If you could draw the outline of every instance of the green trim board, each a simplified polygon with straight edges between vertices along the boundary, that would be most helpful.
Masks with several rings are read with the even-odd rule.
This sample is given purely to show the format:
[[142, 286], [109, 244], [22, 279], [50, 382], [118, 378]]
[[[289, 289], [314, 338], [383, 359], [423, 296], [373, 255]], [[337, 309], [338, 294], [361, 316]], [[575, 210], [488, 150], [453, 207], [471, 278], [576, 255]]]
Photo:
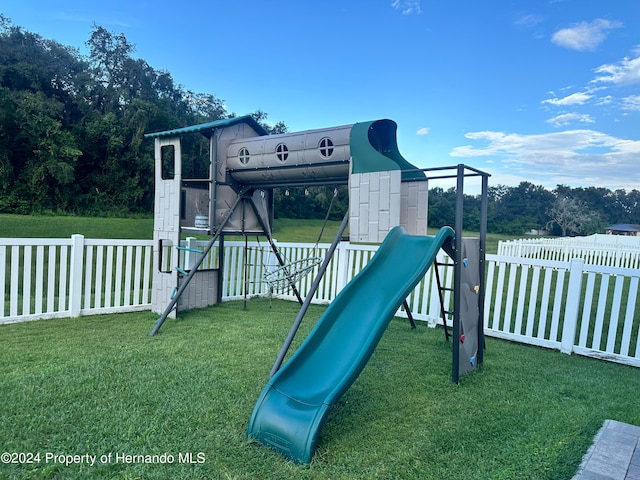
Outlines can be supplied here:
[[454, 236], [454, 230], [444, 226], [436, 236], [411, 236], [400, 225], [391, 230], [371, 260], [345, 287], [331, 303], [302, 344], [289, 360], [269, 381], [258, 399], [249, 422], [247, 436], [258, 440], [298, 463], [309, 463], [315, 451], [321, 429], [332, 407], [350, 387], [364, 368], [397, 310], [433, 264], [440, 247]]

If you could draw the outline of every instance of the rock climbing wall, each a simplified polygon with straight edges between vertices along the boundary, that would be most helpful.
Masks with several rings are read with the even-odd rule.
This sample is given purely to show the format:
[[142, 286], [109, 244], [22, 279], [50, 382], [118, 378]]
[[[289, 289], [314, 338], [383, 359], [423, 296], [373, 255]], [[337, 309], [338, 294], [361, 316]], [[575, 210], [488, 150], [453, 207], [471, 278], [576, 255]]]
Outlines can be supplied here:
[[479, 310], [480, 280], [479, 269], [480, 249], [479, 239], [471, 238], [462, 238], [462, 265], [460, 301], [460, 311], [461, 333], [459, 345], [459, 376], [476, 368], [479, 348], [483, 348], [478, 341], [479, 328], [483, 328]]

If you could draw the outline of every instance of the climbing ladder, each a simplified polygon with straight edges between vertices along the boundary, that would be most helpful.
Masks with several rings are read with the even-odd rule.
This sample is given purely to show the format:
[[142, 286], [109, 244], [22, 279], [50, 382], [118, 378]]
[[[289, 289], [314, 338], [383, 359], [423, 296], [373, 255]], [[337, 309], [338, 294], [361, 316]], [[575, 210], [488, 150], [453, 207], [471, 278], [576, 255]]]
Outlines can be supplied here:
[[[436, 259], [433, 265], [437, 289], [440, 308], [440, 312], [443, 323], [445, 338], [448, 341], [451, 334], [447, 325], [447, 317], [453, 320], [455, 314], [455, 310], [448, 310], [448, 308], [445, 304], [445, 296], [448, 291], [449, 295], [454, 294], [454, 287], [449, 287], [445, 286], [440, 275], [440, 267], [447, 268], [455, 270], [455, 265], [456, 255], [453, 243], [449, 240], [444, 244], [442, 248], [449, 257], [455, 261], [453, 263], [447, 262], [442, 262]], [[455, 275], [455, 271], [451, 273]]]
[[[181, 246], [179, 245], [175, 247], [177, 248], [178, 252], [185, 251], [183, 252], [195, 253], [199, 255], [203, 255], [203, 250], [193, 248], [185, 246]], [[180, 257], [178, 257], [178, 264], [175, 268], [176, 271], [180, 274], [184, 276], [188, 275], [189, 272], [179, 266], [180, 262]], [[185, 260], [185, 264], [187, 263]]]
[[454, 288], [444, 286], [440, 275], [440, 267], [446, 267], [450, 268], [456, 265], [452, 263], [442, 262], [436, 260], [434, 263], [434, 270], [438, 293], [441, 317], [443, 322], [444, 331], [446, 340], [449, 340], [450, 335], [447, 323], [447, 317], [453, 318], [454, 314], [454, 310], [449, 310], [445, 306], [445, 292], [454, 292]]

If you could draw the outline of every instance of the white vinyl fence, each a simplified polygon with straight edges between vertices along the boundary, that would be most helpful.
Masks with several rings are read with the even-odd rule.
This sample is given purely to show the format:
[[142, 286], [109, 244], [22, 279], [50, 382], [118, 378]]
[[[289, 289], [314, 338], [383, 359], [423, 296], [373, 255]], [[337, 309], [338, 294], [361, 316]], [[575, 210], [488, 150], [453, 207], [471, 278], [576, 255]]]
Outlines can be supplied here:
[[576, 353], [640, 367], [640, 307], [638, 303], [638, 293], [640, 270], [586, 264], [581, 258], [565, 262], [488, 255], [487, 279], [485, 301], [485, 335], [561, 350], [566, 353]]
[[640, 268], [640, 237], [630, 236], [596, 234], [583, 237], [518, 239], [506, 241], [500, 241], [498, 247], [498, 255], [558, 261], [566, 262], [576, 258], [581, 258], [589, 265], [603, 265], [635, 269]]
[[[640, 367], [640, 308], [638, 296], [640, 269], [617, 266], [589, 265], [582, 257], [565, 261], [487, 254], [486, 267], [485, 333], [489, 336], [590, 356]], [[0, 324], [28, 320], [151, 309], [152, 241], [92, 240], [75, 234], [71, 239], [0, 239]], [[224, 242], [223, 300], [270, 294], [277, 298], [295, 299], [290, 288], [271, 291], [263, 275], [279, 268], [269, 245], [254, 242]], [[327, 303], [362, 269], [376, 251], [377, 247], [340, 243], [314, 298], [314, 302]], [[434, 324], [442, 322], [433, 266], [407, 300], [414, 318]], [[329, 245], [278, 243], [278, 247], [288, 265], [308, 257], [324, 258]], [[319, 266], [298, 282], [297, 287], [303, 297], [309, 289]], [[444, 286], [451, 286], [453, 269], [441, 266], [439, 272]], [[208, 269], [216, 266], [217, 250], [216, 246], [205, 263]], [[449, 310], [453, 295], [445, 291], [445, 305]], [[203, 246], [206, 242], [190, 240], [189, 247]], [[440, 262], [451, 263], [441, 251], [438, 257]], [[189, 265], [190, 259], [186, 257], [181, 264]]]
[[150, 308], [152, 251], [152, 241], [86, 239], [81, 235], [74, 235], [69, 239], [44, 239], [20, 238], [0, 239], [0, 323], [5, 323], [46, 318], [73, 317], [81, 315], [142, 310]]

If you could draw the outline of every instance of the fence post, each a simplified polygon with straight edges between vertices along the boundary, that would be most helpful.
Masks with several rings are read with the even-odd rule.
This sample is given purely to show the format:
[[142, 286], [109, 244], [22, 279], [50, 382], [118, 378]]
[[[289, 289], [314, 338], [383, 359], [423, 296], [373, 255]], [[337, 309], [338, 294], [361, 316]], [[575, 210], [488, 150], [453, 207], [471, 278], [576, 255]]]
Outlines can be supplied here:
[[582, 275], [583, 274], [584, 260], [580, 258], [575, 258], [570, 261], [569, 272], [570, 272], [566, 298], [567, 302], [565, 306], [565, 310], [562, 333], [561, 346], [561, 352], [567, 354], [571, 354], [573, 350], [581, 301]]
[[84, 236], [79, 234], [73, 234], [71, 237], [72, 242], [71, 251], [71, 255], [69, 289], [69, 312], [71, 317], [76, 317], [80, 316], [82, 292], [83, 264], [84, 252]]
[[197, 238], [193, 237], [186, 237], [186, 247], [188, 249], [184, 251], [184, 268], [187, 270], [191, 270], [195, 264], [198, 256], [195, 252], [195, 250], [198, 250], [198, 245]]
[[336, 280], [336, 287], [335, 292], [333, 296], [334, 297], [344, 288], [348, 280], [349, 267], [350, 243], [340, 242], [337, 247], [337, 259], [338, 259]]

